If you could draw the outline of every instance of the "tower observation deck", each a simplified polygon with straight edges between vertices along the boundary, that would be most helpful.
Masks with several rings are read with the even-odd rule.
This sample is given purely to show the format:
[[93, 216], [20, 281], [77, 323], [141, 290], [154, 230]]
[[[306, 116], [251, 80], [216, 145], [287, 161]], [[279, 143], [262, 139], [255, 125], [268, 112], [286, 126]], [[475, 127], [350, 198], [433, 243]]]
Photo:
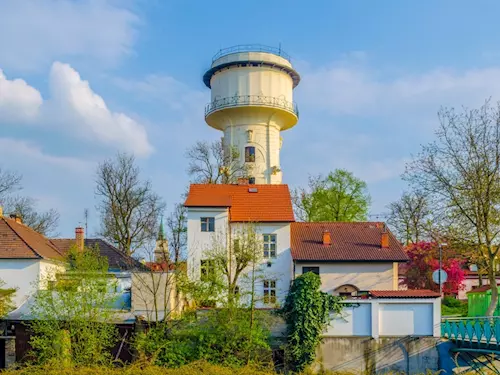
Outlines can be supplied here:
[[280, 151], [282, 144], [280, 132], [293, 127], [297, 123], [299, 114], [297, 105], [293, 101], [293, 89], [300, 83], [300, 76], [293, 68], [289, 56], [281, 49], [259, 45], [241, 45], [220, 50], [213, 58], [211, 66], [203, 76], [203, 80], [206, 86], [211, 89], [211, 102], [205, 107], [205, 119], [208, 125], [223, 132], [223, 143], [225, 152], [237, 149], [241, 163], [246, 165], [251, 182], [259, 184], [280, 184], [282, 180], [282, 172], [280, 166]]

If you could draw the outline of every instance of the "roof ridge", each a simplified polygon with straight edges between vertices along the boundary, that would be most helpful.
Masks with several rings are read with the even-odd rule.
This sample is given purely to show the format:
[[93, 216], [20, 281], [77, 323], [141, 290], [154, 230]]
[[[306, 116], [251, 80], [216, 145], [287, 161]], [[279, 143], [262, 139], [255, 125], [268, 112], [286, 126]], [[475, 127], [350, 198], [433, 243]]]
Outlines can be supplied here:
[[19, 234], [17, 230], [13, 227], [9, 221], [11, 221], [11, 219], [8, 219], [4, 217], [2, 217], [2, 218], [12, 231], [16, 232], [15, 233], [21, 241], [25, 243], [28, 248], [30, 248], [33, 253], [40, 258], [45, 259], [45, 258], [38, 253], [23, 237]]

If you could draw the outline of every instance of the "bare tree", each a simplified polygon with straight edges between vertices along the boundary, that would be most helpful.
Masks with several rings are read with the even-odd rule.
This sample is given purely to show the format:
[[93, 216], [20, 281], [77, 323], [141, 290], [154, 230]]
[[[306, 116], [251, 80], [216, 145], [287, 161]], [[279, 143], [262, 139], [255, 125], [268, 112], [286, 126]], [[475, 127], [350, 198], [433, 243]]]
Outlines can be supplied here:
[[5, 196], [17, 190], [21, 189], [20, 183], [22, 179], [22, 176], [16, 172], [11, 171], [0, 168], [0, 203]]
[[186, 207], [182, 204], [176, 204], [173, 210], [167, 219], [166, 222], [168, 230], [168, 237], [170, 248], [171, 253], [174, 263], [177, 264], [183, 259], [187, 242], [187, 211]]
[[488, 279], [491, 286], [491, 302], [486, 315], [492, 315], [498, 302], [498, 291], [496, 285], [496, 259], [500, 246], [500, 105], [491, 106], [489, 100], [480, 108], [457, 113], [454, 109], [441, 109], [439, 113], [440, 125], [436, 133], [436, 141], [423, 147], [422, 151], [407, 167], [405, 178], [415, 186], [421, 188], [430, 198], [431, 207], [441, 212], [443, 216], [451, 219], [452, 233], [462, 241], [471, 243], [487, 263]]
[[425, 237], [428, 232], [431, 219], [431, 211], [425, 195], [419, 191], [404, 193], [398, 201], [393, 202], [388, 205], [389, 211], [389, 216], [387, 220], [388, 224], [392, 227], [401, 241], [407, 244], [419, 242]]
[[197, 141], [192, 147], [187, 150], [186, 155], [189, 161], [188, 174], [194, 183], [213, 184], [226, 184], [236, 182], [238, 178], [247, 176], [247, 169], [245, 165], [240, 162], [240, 154], [236, 148], [230, 147], [225, 150], [222, 140], [211, 142]]
[[215, 272], [220, 274], [225, 281], [224, 286], [227, 292], [226, 301], [231, 307], [236, 301], [236, 295], [239, 294], [239, 285], [242, 280], [243, 275], [248, 271], [252, 283], [251, 287], [252, 299], [251, 303], [254, 304], [253, 294], [254, 292], [254, 283], [256, 279], [256, 268], [262, 258], [263, 250], [263, 245], [259, 235], [257, 233], [253, 224], [249, 224], [233, 229], [230, 224], [226, 233], [217, 233], [213, 235], [211, 247], [204, 252], [205, 261], [215, 268]]
[[131, 155], [119, 153], [114, 160], [106, 160], [97, 167], [96, 195], [100, 200], [98, 207], [101, 215], [101, 235], [113, 243], [123, 252], [128, 255], [132, 255], [135, 251], [154, 239], [156, 232], [156, 227], [165, 205], [160, 196], [155, 193], [149, 180], [141, 180], [139, 168], [135, 164], [135, 158]]
[[23, 224], [27, 225], [37, 232], [47, 236], [57, 236], [57, 228], [59, 224], [60, 215], [58, 211], [54, 209], [51, 209], [47, 211], [38, 211], [36, 208], [36, 202], [33, 198], [17, 196], [18, 197], [10, 197], [5, 200], [5, 211], [10, 214], [15, 214], [21, 217]]

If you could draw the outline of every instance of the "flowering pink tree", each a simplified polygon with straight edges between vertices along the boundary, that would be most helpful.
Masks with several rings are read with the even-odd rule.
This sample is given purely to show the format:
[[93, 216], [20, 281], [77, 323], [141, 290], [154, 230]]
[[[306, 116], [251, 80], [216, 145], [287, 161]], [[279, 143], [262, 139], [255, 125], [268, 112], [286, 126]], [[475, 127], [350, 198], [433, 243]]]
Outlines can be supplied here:
[[[408, 263], [402, 265], [401, 269], [404, 276], [404, 282], [409, 289], [429, 289], [438, 291], [440, 286], [432, 281], [432, 273], [439, 268], [439, 250], [436, 242], [419, 242], [406, 247], [406, 252], [410, 259]], [[442, 268], [447, 272], [448, 276], [447, 282], [443, 284], [443, 290], [444, 294], [455, 295], [464, 288], [463, 282], [465, 278], [465, 274], [463, 268], [464, 261], [456, 257], [448, 256], [453, 252], [448, 249], [443, 252], [443, 261]]]

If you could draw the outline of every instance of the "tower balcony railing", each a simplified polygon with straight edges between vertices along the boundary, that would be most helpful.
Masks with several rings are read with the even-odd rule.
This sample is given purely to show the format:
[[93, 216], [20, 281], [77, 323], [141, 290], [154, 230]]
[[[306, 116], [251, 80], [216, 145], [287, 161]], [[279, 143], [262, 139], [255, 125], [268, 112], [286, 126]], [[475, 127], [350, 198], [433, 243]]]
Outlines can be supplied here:
[[221, 49], [213, 56], [212, 61], [213, 62], [218, 59], [224, 56], [235, 53], [248, 52], [261, 52], [274, 54], [279, 56], [285, 59], [291, 63], [291, 57], [279, 47], [279, 48], [267, 46], [259, 44], [245, 44], [243, 45], [239, 45]]
[[278, 97], [258, 95], [238, 95], [234, 96], [217, 99], [206, 105], [205, 110], [205, 117], [216, 111], [226, 108], [241, 106], [258, 106], [271, 107], [283, 109], [294, 114], [299, 118], [299, 112], [297, 104]]

